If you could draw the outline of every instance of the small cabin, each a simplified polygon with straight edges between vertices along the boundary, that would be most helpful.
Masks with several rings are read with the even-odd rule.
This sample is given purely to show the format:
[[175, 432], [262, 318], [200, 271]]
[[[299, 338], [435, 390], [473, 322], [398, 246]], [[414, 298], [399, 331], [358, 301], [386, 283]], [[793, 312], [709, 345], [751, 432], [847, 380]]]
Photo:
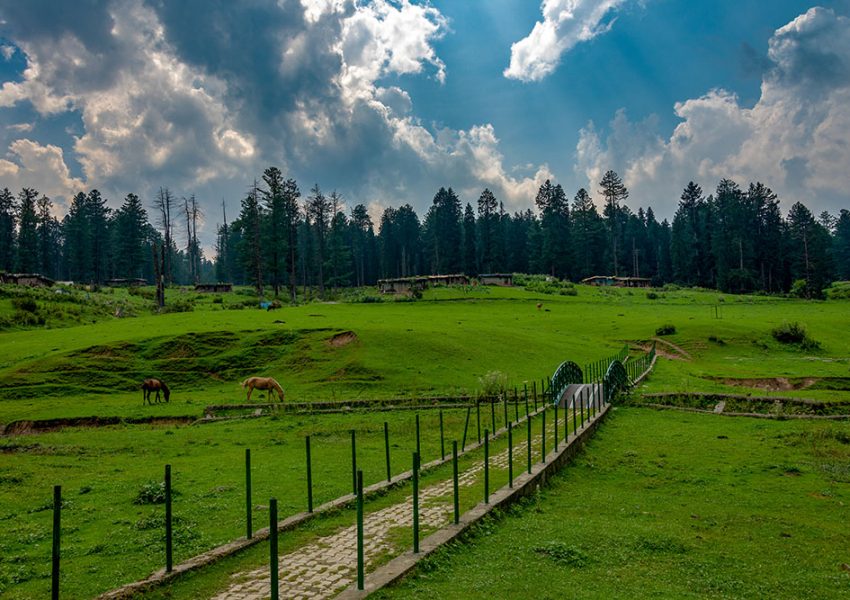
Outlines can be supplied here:
[[381, 294], [409, 294], [415, 291], [423, 291], [427, 286], [427, 278], [423, 277], [403, 277], [405, 278], [382, 279], [378, 280], [378, 287]]
[[436, 286], [465, 286], [470, 284], [470, 280], [468, 276], [464, 274], [449, 274], [447, 275], [433, 275], [427, 277], [428, 283], [431, 287]]
[[581, 283], [586, 285], [619, 287], [638, 288], [647, 288], [651, 287], [651, 279], [647, 278], [633, 277], [603, 276], [592, 276], [582, 280]]
[[28, 273], [5, 273], [0, 276], [2, 283], [33, 287], [50, 287], [54, 285], [55, 281], [40, 274]]
[[110, 279], [105, 282], [107, 286], [112, 287], [138, 287], [147, 285], [147, 281], [142, 278], [119, 278], [117, 279]]
[[231, 283], [218, 283], [214, 284], [196, 284], [194, 288], [195, 292], [206, 293], [227, 293], [232, 292], [232, 287], [233, 287]]
[[481, 274], [478, 279], [481, 285], [494, 286], [513, 286], [513, 274], [497, 273], [494, 274]]

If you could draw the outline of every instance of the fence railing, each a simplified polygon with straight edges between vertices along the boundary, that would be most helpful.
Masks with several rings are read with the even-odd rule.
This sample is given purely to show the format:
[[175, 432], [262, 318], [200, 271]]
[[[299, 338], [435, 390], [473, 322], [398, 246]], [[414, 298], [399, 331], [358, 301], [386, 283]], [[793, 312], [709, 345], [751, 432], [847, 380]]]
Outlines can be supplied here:
[[[458, 522], [460, 514], [458, 502], [458, 456], [466, 452], [467, 438], [473, 417], [478, 443], [468, 450], [484, 449], [485, 472], [485, 503], [489, 496], [490, 440], [505, 434], [509, 443], [508, 486], [513, 486], [514, 478], [513, 430], [523, 420], [527, 421], [528, 468], [530, 474], [532, 462], [532, 438], [539, 437], [542, 459], [546, 461], [546, 439], [552, 430], [546, 428], [546, 411], [553, 410], [554, 444], [556, 451], [561, 434], [565, 442], [569, 439], [571, 424], [573, 436], [585, 428], [611, 401], [618, 390], [628, 387], [631, 381], [619, 357], [625, 358], [629, 351], [626, 347], [611, 357], [589, 364], [584, 371], [572, 360], [562, 363], [551, 378], [546, 378], [524, 385], [521, 391], [515, 386], [512, 399], [509, 392], [498, 398], [479, 399], [467, 408], [460, 451], [457, 440], [452, 440], [450, 457], [446, 457], [442, 409], [439, 418], [440, 441], [440, 459], [430, 466], [453, 462], [454, 522]], [[327, 504], [339, 504], [351, 496], [357, 508], [358, 534], [358, 587], [362, 590], [363, 580], [362, 544], [363, 494], [362, 470], [357, 463], [356, 430], [351, 430], [352, 493]], [[165, 465], [164, 491], [166, 512], [164, 520], [165, 574], [173, 571], [173, 512], [180, 513], [181, 507], [172, 502], [172, 465]], [[410, 478], [418, 489], [421, 458], [419, 417], [417, 413], [413, 470], [393, 476], [388, 422], [384, 422], [383, 430], [387, 481], [383, 485], [396, 484]], [[56, 485], [54, 498], [51, 597], [59, 598], [60, 537], [62, 504], [60, 487]], [[246, 544], [254, 536], [252, 514], [251, 453], [246, 448], [244, 469], [245, 533]], [[565, 407], [559, 416], [557, 402], [567, 385], [593, 382], [580, 405], [574, 404], [571, 413]], [[305, 437], [306, 470], [305, 503], [309, 516], [314, 512], [313, 499], [314, 483], [310, 435]], [[278, 553], [277, 499], [271, 498], [269, 506], [275, 506], [268, 533], [271, 565], [275, 565]], [[629, 361], [629, 373], [636, 372], [640, 365], [650, 365], [655, 347], [645, 356]], [[533, 434], [531, 422], [538, 415], [542, 415], [539, 436]], [[414, 543], [418, 548], [418, 514], [414, 514]], [[272, 568], [273, 597], [277, 597], [277, 575]], [[482, 439], [482, 403], [484, 407], [483, 444]], [[497, 432], [498, 420], [505, 424]]]

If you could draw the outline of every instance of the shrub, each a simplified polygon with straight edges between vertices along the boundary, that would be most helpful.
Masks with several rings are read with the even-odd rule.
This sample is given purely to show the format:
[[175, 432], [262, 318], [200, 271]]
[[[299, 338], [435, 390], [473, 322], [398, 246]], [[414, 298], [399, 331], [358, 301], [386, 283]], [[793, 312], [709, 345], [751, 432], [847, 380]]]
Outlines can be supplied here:
[[212, 303], [215, 304], [222, 304], [223, 302], [223, 297], [219, 296], [215, 296], [214, 298], [213, 296]]
[[651, 300], [655, 300], [659, 297], [657, 293], [653, 291], [651, 291], [646, 294], [647, 299]]
[[482, 390], [482, 394], [486, 396], [500, 396], [507, 388], [507, 375], [497, 370], [495, 371], [490, 371], [478, 379]]
[[37, 303], [33, 298], [28, 296], [13, 298], [12, 303], [13, 307], [23, 312], [36, 313], [38, 309]]
[[773, 329], [771, 332], [772, 337], [777, 341], [784, 344], [794, 345], [798, 345], [805, 350], [815, 350], [820, 348], [820, 343], [809, 336], [805, 326], [797, 322], [784, 322], [783, 324]]
[[655, 332], [657, 336], [672, 335], [676, 333], [676, 327], [672, 324], [666, 324], [657, 328]]
[[139, 488], [136, 497], [133, 501], [134, 504], [142, 505], [153, 504], [161, 504], [165, 503], [165, 481], [148, 481]]

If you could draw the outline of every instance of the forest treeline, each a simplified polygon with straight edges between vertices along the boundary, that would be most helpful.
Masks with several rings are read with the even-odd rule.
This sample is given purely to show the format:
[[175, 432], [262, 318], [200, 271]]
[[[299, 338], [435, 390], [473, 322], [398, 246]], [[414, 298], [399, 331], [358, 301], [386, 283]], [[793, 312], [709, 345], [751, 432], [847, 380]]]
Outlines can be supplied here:
[[98, 284], [112, 278], [143, 278], [152, 283], [159, 268], [166, 283], [223, 281], [255, 285], [261, 294], [295, 296], [299, 287], [317, 290], [322, 297], [328, 288], [373, 285], [379, 279], [427, 274], [520, 272], [546, 274], [575, 281], [594, 275], [649, 277], [657, 286], [668, 283], [719, 289], [728, 292], [789, 292], [817, 298], [831, 281], [850, 279], [850, 210], [815, 215], [799, 201], [783, 217], [777, 195], [762, 183], [752, 183], [745, 189], [725, 178], [708, 195], [693, 181], [684, 188], [673, 221], [658, 221], [651, 208], [632, 211], [626, 203], [630, 193], [615, 171], [607, 171], [599, 183], [600, 213], [588, 191], [580, 188], [571, 200], [560, 185], [547, 181], [537, 190], [535, 209], [510, 213], [488, 188], [474, 202], [464, 204], [452, 188], [440, 188], [423, 218], [409, 204], [385, 209], [376, 225], [362, 203], [346, 212], [343, 200], [335, 191], [327, 195], [316, 185], [304, 196], [295, 180], [285, 178], [277, 167], [269, 167], [241, 201], [239, 215], [229, 223], [225, 213], [217, 231], [214, 259], [204, 257], [197, 239], [197, 226], [202, 217], [195, 197], [177, 198], [168, 188], [160, 188], [151, 206], [153, 225], [139, 196], [128, 194], [120, 208], [112, 210], [98, 191], [77, 194], [62, 221], [52, 216], [50, 199], [27, 187], [15, 196], [7, 189], [0, 191], [0, 270], [43, 273], [51, 278]]

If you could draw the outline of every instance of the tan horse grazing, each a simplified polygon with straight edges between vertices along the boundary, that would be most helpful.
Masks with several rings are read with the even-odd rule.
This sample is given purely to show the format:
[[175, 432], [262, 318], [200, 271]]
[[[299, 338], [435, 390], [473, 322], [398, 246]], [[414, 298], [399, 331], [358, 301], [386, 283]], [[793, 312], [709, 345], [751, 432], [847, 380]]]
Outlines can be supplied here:
[[271, 398], [275, 392], [282, 403], [284, 400], [284, 391], [278, 382], [274, 379], [270, 377], [249, 377], [241, 383], [242, 388], [246, 388], [248, 389], [246, 401], [250, 402], [251, 395], [254, 389], [265, 390], [269, 390], [269, 398]]
[[158, 404], [160, 401], [160, 392], [162, 392], [164, 396], [165, 402], [169, 402], [170, 396], [170, 390], [164, 382], [155, 378], [147, 378], [142, 383], [141, 388], [143, 391], [143, 405], [146, 400], [148, 404], [153, 404], [150, 399], [151, 392], [156, 392], [155, 400]]

